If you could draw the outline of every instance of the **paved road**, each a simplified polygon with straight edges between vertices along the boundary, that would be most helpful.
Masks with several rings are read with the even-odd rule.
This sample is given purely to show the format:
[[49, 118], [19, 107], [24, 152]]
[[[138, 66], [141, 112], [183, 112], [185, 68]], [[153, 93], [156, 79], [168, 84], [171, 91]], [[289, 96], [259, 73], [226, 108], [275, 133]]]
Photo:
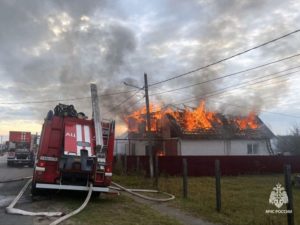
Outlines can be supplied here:
[[[10, 215], [5, 213], [5, 208], [14, 198], [19, 192], [26, 182], [26, 180], [23, 181], [6, 183], [0, 183], [0, 225], [33, 225], [33, 217], [14, 215]], [[24, 177], [32, 175], [32, 168], [24, 167], [17, 167], [15, 168], [7, 167], [6, 162], [6, 156], [0, 156], [0, 181], [2, 181]], [[26, 207], [26, 204], [30, 204], [31, 198], [28, 190], [25, 195], [21, 200], [22, 208]]]

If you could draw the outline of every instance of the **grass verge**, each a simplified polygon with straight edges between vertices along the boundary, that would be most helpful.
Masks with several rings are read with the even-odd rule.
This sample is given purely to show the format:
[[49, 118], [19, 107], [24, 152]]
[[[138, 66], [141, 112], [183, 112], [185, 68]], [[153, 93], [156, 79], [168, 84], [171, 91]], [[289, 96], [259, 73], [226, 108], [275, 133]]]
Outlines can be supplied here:
[[[182, 199], [182, 178], [178, 177], [161, 177], [159, 180], [159, 189], [176, 195], [176, 200], [170, 203], [171, 206], [179, 208], [197, 217], [222, 224], [239, 225], [278, 225], [287, 224], [287, 219], [286, 214], [265, 214], [266, 209], [276, 209], [276, 207], [269, 204], [269, 197], [273, 187], [278, 183], [284, 184], [283, 175], [261, 175], [259, 176], [242, 176], [222, 177], [221, 183], [222, 191], [222, 210], [218, 214], [215, 209], [215, 180], [211, 177], [193, 177], [188, 179], [188, 199]], [[139, 176], [115, 176], [114, 181], [129, 187], [152, 188], [152, 180]], [[295, 224], [300, 224], [300, 215], [296, 213], [300, 211], [300, 189], [293, 188], [295, 220]], [[285, 209], [285, 205], [283, 207], [279, 209]]]
[[[101, 196], [101, 198], [91, 200], [85, 209], [80, 213], [64, 223], [63, 224], [67, 225], [71, 224], [78, 225], [143, 225], [180, 225], [180, 223], [170, 217], [164, 216], [147, 206], [137, 203], [133, 200], [125, 196]], [[62, 199], [60, 197], [59, 201], [63, 201], [65, 205], [70, 211], [77, 208], [81, 205], [85, 197], [73, 198], [66, 197]]]

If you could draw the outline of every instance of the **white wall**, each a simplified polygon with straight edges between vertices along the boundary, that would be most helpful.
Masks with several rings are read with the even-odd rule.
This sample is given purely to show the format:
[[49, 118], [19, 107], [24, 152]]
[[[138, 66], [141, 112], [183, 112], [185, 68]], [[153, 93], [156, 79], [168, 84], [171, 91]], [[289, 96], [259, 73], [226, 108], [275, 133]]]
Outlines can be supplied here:
[[231, 143], [231, 155], [247, 155], [247, 144], [258, 144], [258, 151], [256, 155], [269, 155], [267, 148], [266, 141], [264, 140], [232, 140]]
[[224, 141], [220, 140], [180, 140], [180, 143], [181, 155], [224, 155]]
[[180, 140], [181, 155], [248, 155], [247, 150], [247, 144], [258, 144], [258, 151], [256, 155], [269, 155], [265, 141], [257, 140], [232, 140], [228, 141], [220, 140]]
[[119, 141], [115, 143], [115, 148], [114, 153], [117, 154], [125, 154], [126, 152], [126, 155], [134, 155], [132, 151], [133, 151], [133, 146], [135, 143], [135, 155], [145, 155], [145, 146], [147, 145], [147, 141], [131, 141], [131, 150], [129, 150], [129, 142], [127, 141]]
[[114, 155], [121, 154], [125, 154], [126, 146], [126, 144], [129, 142], [127, 141], [115, 141], [114, 146]]
[[148, 143], [147, 141], [137, 141], [133, 142], [135, 143], [135, 155], [142, 156], [140, 155], [144, 155], [146, 154], [145, 150]]
[[[179, 139], [178, 144], [178, 155], [248, 155], [247, 150], [247, 144], [258, 144], [258, 151], [256, 155], [269, 155], [266, 144], [266, 141], [262, 140], [226, 140], [228, 141], [220, 140], [183, 140]], [[135, 155], [145, 155], [145, 148], [147, 144], [147, 141], [132, 141], [131, 144], [135, 143]], [[125, 153], [129, 156], [129, 150], [128, 141], [126, 141], [118, 144], [117, 148], [119, 153]], [[131, 156], [134, 153], [130, 152]]]

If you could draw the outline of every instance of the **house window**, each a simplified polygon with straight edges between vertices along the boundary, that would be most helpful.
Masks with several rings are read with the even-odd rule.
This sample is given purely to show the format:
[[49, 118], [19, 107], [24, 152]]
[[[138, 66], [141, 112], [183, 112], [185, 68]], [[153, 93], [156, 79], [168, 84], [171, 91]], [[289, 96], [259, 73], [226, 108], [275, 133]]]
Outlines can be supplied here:
[[250, 154], [257, 154], [258, 153], [258, 149], [259, 145], [256, 143], [252, 144], [247, 144], [247, 153]]

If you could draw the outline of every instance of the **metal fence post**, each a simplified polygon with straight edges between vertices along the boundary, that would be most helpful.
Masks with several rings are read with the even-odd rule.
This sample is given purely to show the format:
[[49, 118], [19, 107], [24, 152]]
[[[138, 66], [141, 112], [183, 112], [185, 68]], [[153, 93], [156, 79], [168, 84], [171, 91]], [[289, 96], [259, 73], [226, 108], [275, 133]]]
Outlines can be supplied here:
[[124, 159], [124, 174], [127, 174], [127, 156], [125, 152]]
[[292, 189], [291, 174], [291, 165], [285, 165], [284, 171], [285, 177], [285, 187], [288, 197], [287, 209], [288, 211], [291, 210], [291, 213], [287, 213], [287, 217], [288, 225], [294, 225], [294, 216], [293, 199]]
[[158, 155], [155, 155], [155, 171], [153, 172], [155, 172], [154, 187], [158, 188], [158, 183], [159, 169], [159, 161], [158, 163], [159, 158]]
[[188, 197], [188, 175], [187, 160], [186, 158], [183, 158], [182, 162], [183, 164], [183, 197], [186, 198]]
[[221, 210], [221, 181], [220, 183], [221, 178], [220, 163], [220, 161], [219, 160], [215, 160], [215, 176], [216, 192], [216, 209], [219, 213]]
[[140, 157], [138, 156], [136, 156], [136, 171], [139, 172], [140, 170]]

